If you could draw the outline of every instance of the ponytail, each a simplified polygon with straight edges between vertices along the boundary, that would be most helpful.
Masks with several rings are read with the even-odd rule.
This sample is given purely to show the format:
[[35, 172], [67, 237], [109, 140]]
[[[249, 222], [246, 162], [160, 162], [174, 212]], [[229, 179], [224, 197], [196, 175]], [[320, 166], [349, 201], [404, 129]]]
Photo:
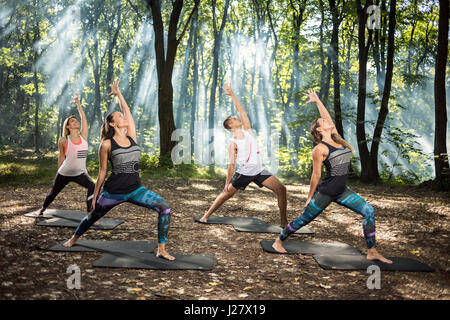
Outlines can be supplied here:
[[[318, 144], [322, 141], [322, 136], [318, 130], [316, 129], [320, 126], [318, 120], [320, 119], [316, 119], [312, 124], [310, 128], [310, 132], [315, 143]], [[354, 151], [353, 147], [351, 147], [349, 143], [344, 140], [339, 133], [332, 133], [330, 137], [334, 140], [333, 141], [344, 146], [349, 149], [353, 152]]]
[[113, 117], [114, 113], [110, 113], [106, 118], [104, 122], [101, 127], [101, 131], [100, 136], [101, 141], [105, 140], [106, 139], [112, 139], [115, 133], [114, 128], [110, 126], [110, 123], [113, 122]]
[[332, 133], [331, 136], [334, 142], [335, 142], [344, 146], [349, 149], [353, 152], [354, 151], [353, 147], [348, 144], [348, 142], [347, 142], [343, 139], [339, 133]]

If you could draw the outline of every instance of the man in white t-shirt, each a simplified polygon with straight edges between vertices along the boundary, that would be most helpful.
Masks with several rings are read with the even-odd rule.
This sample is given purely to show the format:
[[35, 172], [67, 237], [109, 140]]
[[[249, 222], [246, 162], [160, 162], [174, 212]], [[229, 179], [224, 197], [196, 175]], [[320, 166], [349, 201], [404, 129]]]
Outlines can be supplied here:
[[[228, 150], [229, 162], [226, 181], [224, 189], [201, 219], [200, 222], [207, 222], [208, 217], [226, 201], [234, 195], [238, 189], [244, 190], [249, 183], [254, 182], [261, 188], [264, 186], [273, 191], [278, 196], [278, 204], [280, 212], [280, 224], [283, 228], [287, 225], [286, 206], [287, 208], [286, 191], [286, 187], [274, 176], [262, 166], [261, 156], [256, 139], [251, 128], [249, 119], [244, 109], [232, 90], [230, 84], [224, 88], [225, 90], [224, 94], [230, 96], [238, 113], [240, 118], [230, 116], [225, 119], [224, 123], [224, 127], [233, 133], [233, 137], [229, 139]], [[236, 163], [239, 165], [235, 173]]]

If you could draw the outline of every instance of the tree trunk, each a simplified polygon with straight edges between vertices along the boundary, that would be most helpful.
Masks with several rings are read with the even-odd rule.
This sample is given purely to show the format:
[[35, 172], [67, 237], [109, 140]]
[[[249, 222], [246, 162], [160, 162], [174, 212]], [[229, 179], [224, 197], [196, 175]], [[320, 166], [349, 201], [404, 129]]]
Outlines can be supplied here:
[[378, 170], [378, 151], [382, 132], [387, 115], [389, 111], [388, 104], [390, 95], [393, 71], [394, 47], [394, 42], [396, 19], [396, 0], [391, 0], [390, 3], [389, 22], [388, 43], [385, 79], [383, 87], [383, 95], [377, 121], [374, 132], [370, 152], [370, 160], [368, 168], [368, 172], [362, 175], [367, 176], [369, 181], [374, 182], [378, 182], [380, 178]]
[[146, 0], [148, 6], [152, 9], [153, 26], [155, 35], [155, 45], [156, 63], [158, 79], [158, 116], [160, 128], [160, 154], [159, 158], [162, 165], [170, 164], [166, 158], [170, 156], [171, 151], [177, 142], [171, 140], [171, 135], [175, 129], [175, 125], [173, 111], [173, 94], [172, 77], [174, 64], [178, 45], [184, 34], [193, 14], [198, 9], [199, 0], [195, 0], [195, 6], [185, 26], [185, 28], [177, 40], [177, 34], [178, 24], [183, 4], [183, 0], [176, 0], [172, 2], [172, 11], [170, 15], [169, 26], [167, 37], [167, 54], [165, 54], [164, 41], [164, 27], [161, 12], [161, 5], [160, 0]]
[[[227, 17], [229, 4], [230, 0], [226, 0], [224, 7], [224, 12], [221, 24], [219, 30], [217, 30], [216, 24], [216, 16], [215, 12], [216, 8], [216, 1], [212, 0], [213, 21], [214, 31], [213, 61], [212, 70], [212, 81], [210, 95], [209, 110], [208, 121], [210, 130], [214, 129], [214, 121], [215, 109], [216, 93], [218, 78], [218, 74], [219, 54], [223, 31], [224, 29]], [[214, 142], [214, 136], [212, 136], [208, 144], [209, 146], [213, 146]], [[214, 165], [212, 162], [209, 167], [209, 171], [212, 172], [214, 171]], [[207, 150], [210, 155], [212, 150]]]
[[358, 34], [359, 62], [358, 85], [357, 119], [356, 130], [361, 166], [361, 179], [364, 181], [368, 181], [370, 177], [367, 176], [369, 164], [369, 151], [367, 145], [365, 127], [365, 110], [366, 88], [367, 65], [368, 53], [371, 43], [372, 32], [369, 29], [369, 39], [366, 47], [365, 38], [365, 29], [368, 16], [366, 11], [368, 6], [372, 5], [372, 1], [368, 0], [363, 8], [360, 0], [356, 0], [356, 6], [358, 18]]
[[435, 127], [434, 150], [434, 155], [436, 180], [440, 180], [449, 179], [449, 166], [446, 142], [447, 119], [446, 100], [446, 89], [445, 82], [448, 47], [449, 13], [449, 2], [446, 0], [439, 0], [440, 5], [439, 16], [439, 23], [438, 44], [435, 68], [435, 80], [434, 84], [435, 106]]

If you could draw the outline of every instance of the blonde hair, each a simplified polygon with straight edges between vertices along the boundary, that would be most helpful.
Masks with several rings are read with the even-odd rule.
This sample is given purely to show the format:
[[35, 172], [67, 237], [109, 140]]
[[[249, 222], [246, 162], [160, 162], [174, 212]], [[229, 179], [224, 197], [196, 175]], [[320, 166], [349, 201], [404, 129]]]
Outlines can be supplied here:
[[[318, 120], [321, 118], [315, 120], [312, 124], [310, 128], [310, 132], [312, 136], [314, 142], [317, 144], [321, 143], [322, 139], [322, 135], [320, 133], [316, 128], [320, 127]], [[353, 152], [354, 150], [340, 135], [339, 133], [332, 133], [330, 137], [334, 140], [333, 141], [344, 146], [349, 149]]]
[[72, 115], [68, 117], [64, 120], [62, 128], [62, 136], [65, 137], [69, 135], [70, 134], [70, 130], [67, 127], [68, 123], [71, 118], [75, 118], [75, 119], [77, 118], [73, 115]]

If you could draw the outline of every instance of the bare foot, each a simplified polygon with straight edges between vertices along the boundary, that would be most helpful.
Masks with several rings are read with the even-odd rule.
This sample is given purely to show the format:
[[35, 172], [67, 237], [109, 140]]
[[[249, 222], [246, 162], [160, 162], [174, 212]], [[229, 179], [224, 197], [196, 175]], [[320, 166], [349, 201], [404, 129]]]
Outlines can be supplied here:
[[38, 211], [40, 212], [37, 212], [30, 216], [37, 218], [43, 217], [43, 214], [46, 209], [47, 208], [42, 208]]
[[63, 246], [68, 247], [72, 247], [76, 242], [78, 238], [74, 236], [73, 236], [63, 244]]
[[207, 219], [209, 219], [207, 217], [203, 216], [199, 221], [203, 223], [207, 223]]
[[279, 253], [287, 253], [287, 252], [282, 245], [282, 241], [279, 239], [281, 238], [277, 238], [272, 245], [273, 249]]
[[390, 264], [394, 263], [390, 260], [385, 258], [379, 253], [378, 253], [376, 249], [369, 249], [367, 253], [367, 259], [370, 260], [378, 260], [385, 263]]
[[175, 260], [175, 257], [171, 256], [168, 252], [164, 251], [160, 251], [158, 248], [156, 255], [157, 259], [158, 258], [160, 257], [168, 260], [171, 261]]

